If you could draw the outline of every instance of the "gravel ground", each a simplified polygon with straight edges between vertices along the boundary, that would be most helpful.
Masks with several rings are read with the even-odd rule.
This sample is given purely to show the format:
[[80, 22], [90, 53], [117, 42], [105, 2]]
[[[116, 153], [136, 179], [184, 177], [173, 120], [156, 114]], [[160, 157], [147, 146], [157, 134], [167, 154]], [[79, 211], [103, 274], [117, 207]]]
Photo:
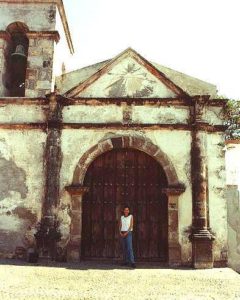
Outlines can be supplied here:
[[204, 300], [213, 299], [219, 300], [224, 299], [240, 299], [240, 275], [229, 268], [218, 268], [206, 270], [180, 269], [171, 269], [153, 266], [149, 264], [138, 264], [136, 269], [132, 269], [120, 266], [115, 263], [82, 262], [78, 264], [59, 264], [47, 262], [37, 265], [26, 264], [14, 261], [0, 261], [0, 299], [105, 299], [161, 299], [165, 300], [180, 299], [185, 300], [200, 299]]

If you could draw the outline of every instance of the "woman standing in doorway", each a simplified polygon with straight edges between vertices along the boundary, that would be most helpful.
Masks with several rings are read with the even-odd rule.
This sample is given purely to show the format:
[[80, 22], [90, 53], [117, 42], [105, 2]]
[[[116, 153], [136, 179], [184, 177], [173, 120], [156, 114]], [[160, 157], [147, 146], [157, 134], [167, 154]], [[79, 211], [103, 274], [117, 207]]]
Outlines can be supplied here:
[[133, 251], [132, 242], [133, 222], [133, 216], [134, 215], [130, 214], [130, 210], [129, 206], [125, 205], [123, 209], [123, 214], [120, 219], [119, 226], [119, 230], [123, 249], [123, 253], [124, 261], [123, 265], [129, 265], [129, 263], [132, 268], [136, 268], [135, 264]]

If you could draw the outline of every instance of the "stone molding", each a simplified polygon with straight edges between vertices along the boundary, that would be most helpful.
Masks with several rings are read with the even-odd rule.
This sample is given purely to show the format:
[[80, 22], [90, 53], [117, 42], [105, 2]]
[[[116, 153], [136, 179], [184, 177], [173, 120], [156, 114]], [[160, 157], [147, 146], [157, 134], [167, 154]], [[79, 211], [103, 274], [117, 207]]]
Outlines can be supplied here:
[[171, 186], [177, 186], [181, 185], [178, 179], [175, 169], [165, 153], [156, 145], [146, 138], [129, 135], [124, 136], [114, 136], [110, 138], [101, 141], [96, 145], [89, 149], [81, 158], [78, 163], [74, 173], [73, 180], [73, 185], [82, 184], [84, 180], [85, 174], [88, 168], [92, 161], [100, 155], [107, 151], [114, 149], [125, 148], [131, 148], [139, 150], [144, 152], [154, 158], [162, 167], [167, 177], [168, 183]]
[[73, 176], [73, 184], [64, 188], [68, 191], [72, 199], [72, 203], [70, 233], [70, 240], [67, 249], [67, 254], [68, 260], [75, 261], [79, 261], [81, 258], [81, 245], [82, 223], [82, 200], [84, 193], [88, 192], [88, 188], [83, 186], [83, 183], [86, 172], [91, 163], [100, 155], [113, 149], [132, 148], [142, 151], [154, 158], [162, 166], [167, 178], [169, 187], [162, 190], [168, 195], [168, 262], [169, 266], [181, 265], [181, 246], [179, 242], [179, 232], [178, 209], [178, 201], [179, 195], [185, 191], [185, 186], [179, 181], [175, 170], [172, 164], [166, 155], [158, 146], [154, 144], [148, 139], [140, 136], [127, 135], [125, 136], [113, 136], [101, 141], [96, 145], [89, 149], [81, 158], [78, 163]]
[[90, 188], [79, 185], [73, 185], [65, 187], [65, 190], [71, 195], [82, 195], [89, 191], [89, 189]]
[[[60, 36], [58, 31], [28, 31], [24, 34], [30, 39], [37, 39], [41, 38], [46, 39], [52, 39], [56, 41], [54, 42], [58, 42], [60, 40]], [[0, 38], [7, 40], [9, 40], [11, 35], [6, 31], [2, 31], [1, 29], [0, 34]]]

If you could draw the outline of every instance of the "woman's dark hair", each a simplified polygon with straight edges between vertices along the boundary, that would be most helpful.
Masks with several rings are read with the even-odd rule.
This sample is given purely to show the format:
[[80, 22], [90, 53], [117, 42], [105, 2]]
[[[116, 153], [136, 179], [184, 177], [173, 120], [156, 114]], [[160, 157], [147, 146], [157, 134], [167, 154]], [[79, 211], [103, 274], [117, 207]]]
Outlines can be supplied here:
[[123, 215], [124, 213], [124, 209], [127, 208], [129, 209], [129, 216], [131, 214], [131, 210], [129, 206], [130, 205], [125, 204], [123, 207], [122, 212]]

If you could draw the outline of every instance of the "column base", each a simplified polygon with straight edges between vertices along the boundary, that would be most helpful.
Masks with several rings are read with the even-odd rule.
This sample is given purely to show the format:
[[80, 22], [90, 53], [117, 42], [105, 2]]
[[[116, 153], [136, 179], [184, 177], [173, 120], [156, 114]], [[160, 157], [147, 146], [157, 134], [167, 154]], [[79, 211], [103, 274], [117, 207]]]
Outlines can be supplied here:
[[213, 268], [214, 259], [213, 258], [213, 242], [214, 238], [212, 234], [207, 230], [202, 230], [192, 234], [190, 238], [192, 242], [192, 247], [193, 267], [196, 269], [204, 269]]
[[70, 262], [80, 262], [80, 256], [79, 245], [71, 244], [70, 243], [67, 247], [67, 261]]
[[181, 246], [177, 243], [173, 243], [169, 244], [169, 257], [168, 262], [169, 260], [169, 266], [172, 267], [180, 266], [182, 264], [181, 257]]

